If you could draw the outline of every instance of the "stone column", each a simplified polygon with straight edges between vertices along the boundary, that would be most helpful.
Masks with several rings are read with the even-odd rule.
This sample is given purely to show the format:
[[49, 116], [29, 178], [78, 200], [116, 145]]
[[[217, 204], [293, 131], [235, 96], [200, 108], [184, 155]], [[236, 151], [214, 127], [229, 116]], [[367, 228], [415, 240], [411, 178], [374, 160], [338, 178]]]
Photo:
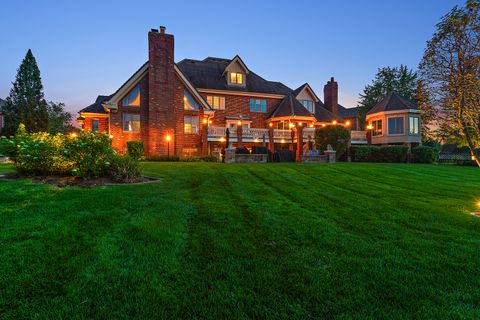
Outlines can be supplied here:
[[243, 132], [243, 128], [242, 124], [238, 124], [240, 125], [237, 125], [237, 148], [242, 148], [243, 146], [242, 136]]
[[231, 148], [227, 148], [225, 149], [225, 153], [224, 162], [227, 163], [234, 163], [235, 161], [235, 149]]

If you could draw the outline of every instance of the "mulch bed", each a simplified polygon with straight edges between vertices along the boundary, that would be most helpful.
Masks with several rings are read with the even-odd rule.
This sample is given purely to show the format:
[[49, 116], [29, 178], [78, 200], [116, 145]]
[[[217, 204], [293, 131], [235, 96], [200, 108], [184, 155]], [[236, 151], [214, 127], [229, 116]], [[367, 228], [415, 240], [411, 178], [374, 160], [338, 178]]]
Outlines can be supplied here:
[[106, 177], [98, 178], [84, 178], [73, 176], [30, 176], [21, 174], [17, 172], [10, 172], [8, 173], [0, 174], [0, 180], [13, 180], [25, 178], [30, 178], [34, 181], [40, 183], [53, 185], [59, 187], [67, 187], [69, 186], [84, 187], [88, 188], [97, 186], [108, 185], [117, 185], [140, 184], [148, 183], [158, 181], [159, 179], [148, 177], [143, 177], [140, 179], [130, 182], [119, 182], [110, 178]]

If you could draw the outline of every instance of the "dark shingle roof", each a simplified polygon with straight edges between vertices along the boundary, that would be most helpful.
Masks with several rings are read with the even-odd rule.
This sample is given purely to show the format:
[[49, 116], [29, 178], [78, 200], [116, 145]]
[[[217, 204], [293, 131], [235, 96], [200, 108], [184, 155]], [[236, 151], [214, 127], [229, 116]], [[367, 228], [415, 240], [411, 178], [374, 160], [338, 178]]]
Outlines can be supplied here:
[[106, 114], [107, 113], [104, 108], [103, 109], [102, 103], [109, 99], [112, 96], [100, 95], [96, 98], [96, 102], [86, 107], [79, 111], [79, 113], [102, 113]]
[[268, 118], [278, 117], [291, 116], [313, 116], [295, 97], [291, 92], [274, 108]]
[[185, 59], [177, 63], [177, 65], [182, 72], [188, 79], [194, 87], [199, 88], [251, 92], [286, 95], [290, 93], [291, 89], [279, 82], [269, 81], [264, 79], [251, 71], [246, 76], [246, 87], [238, 87], [228, 86], [226, 81], [224, 72], [226, 67], [232, 61], [229, 59], [209, 57], [201, 61], [189, 59]]
[[367, 114], [373, 114], [379, 112], [390, 111], [410, 109], [418, 109], [417, 105], [411, 102], [397, 93], [395, 92], [391, 92], [383, 99], [376, 104]]
[[348, 108], [343, 107], [342, 105], [338, 105], [337, 110], [339, 115], [343, 118], [348, 118], [357, 117], [358, 115], [358, 107]]
[[318, 122], [330, 122], [334, 120], [341, 120], [341, 118], [337, 116], [336, 118], [333, 113], [326, 109], [324, 105], [320, 100], [319, 102], [315, 103], [315, 111], [314, 115]]

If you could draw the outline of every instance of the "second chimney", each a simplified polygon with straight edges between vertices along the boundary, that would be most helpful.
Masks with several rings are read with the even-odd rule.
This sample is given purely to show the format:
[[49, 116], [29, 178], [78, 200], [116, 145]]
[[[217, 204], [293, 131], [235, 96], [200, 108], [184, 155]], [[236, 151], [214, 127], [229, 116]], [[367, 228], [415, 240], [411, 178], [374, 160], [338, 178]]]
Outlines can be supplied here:
[[338, 115], [338, 84], [334, 79], [334, 77], [331, 77], [331, 80], [327, 82], [327, 83], [324, 87], [324, 98], [325, 108], [332, 112], [335, 117], [339, 116]]

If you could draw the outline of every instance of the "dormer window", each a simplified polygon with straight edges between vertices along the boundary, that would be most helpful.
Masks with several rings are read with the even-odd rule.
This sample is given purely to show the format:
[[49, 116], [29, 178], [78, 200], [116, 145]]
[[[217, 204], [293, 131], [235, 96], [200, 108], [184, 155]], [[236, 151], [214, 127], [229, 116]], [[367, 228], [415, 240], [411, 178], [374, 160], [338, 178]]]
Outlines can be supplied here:
[[233, 72], [231, 72], [230, 75], [230, 82], [233, 84], [242, 84], [244, 83], [244, 79], [243, 73]]
[[132, 89], [129, 93], [122, 101], [122, 105], [124, 106], [128, 106], [139, 107], [140, 105], [140, 85], [138, 85]]
[[304, 100], [300, 99], [299, 101], [310, 113], [314, 113], [314, 105], [312, 100], [306, 100], [306, 99]]

